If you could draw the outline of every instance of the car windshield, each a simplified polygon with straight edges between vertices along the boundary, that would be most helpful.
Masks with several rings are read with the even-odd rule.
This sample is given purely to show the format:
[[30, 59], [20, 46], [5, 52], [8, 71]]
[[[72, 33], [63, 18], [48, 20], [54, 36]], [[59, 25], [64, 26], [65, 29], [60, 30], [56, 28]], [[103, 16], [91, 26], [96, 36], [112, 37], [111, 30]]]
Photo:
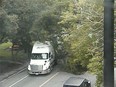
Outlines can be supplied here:
[[33, 54], [31, 55], [31, 59], [48, 59], [48, 54], [46, 53], [42, 53], [40, 54]]

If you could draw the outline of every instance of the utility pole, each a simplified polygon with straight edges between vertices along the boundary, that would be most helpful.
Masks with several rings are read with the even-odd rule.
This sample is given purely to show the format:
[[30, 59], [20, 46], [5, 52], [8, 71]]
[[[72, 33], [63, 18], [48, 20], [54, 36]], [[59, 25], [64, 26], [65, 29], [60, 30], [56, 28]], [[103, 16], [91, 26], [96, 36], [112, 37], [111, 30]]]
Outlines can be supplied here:
[[104, 0], [104, 87], [114, 87], [114, 0]]

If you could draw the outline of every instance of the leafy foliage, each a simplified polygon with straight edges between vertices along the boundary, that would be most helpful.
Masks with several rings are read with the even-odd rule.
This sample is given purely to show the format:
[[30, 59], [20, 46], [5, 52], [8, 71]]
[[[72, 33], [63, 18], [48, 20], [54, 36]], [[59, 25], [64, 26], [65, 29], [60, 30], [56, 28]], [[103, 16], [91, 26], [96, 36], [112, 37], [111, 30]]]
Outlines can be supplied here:
[[[57, 37], [61, 36], [60, 35], [61, 29], [61, 27], [56, 23], [60, 20], [59, 17], [61, 13], [62, 10], [63, 12], [63, 8], [64, 10], [66, 5], [67, 4], [63, 3], [67, 1], [65, 0], [62, 2], [58, 0], [50, 1], [52, 0], [24, 0], [26, 1], [22, 0], [4, 0], [3, 3], [1, 11], [0, 9], [1, 14], [0, 18], [2, 19], [0, 25], [1, 23], [2, 28], [0, 29], [1, 31], [0, 38], [2, 43], [5, 40], [2, 40], [6, 38], [6, 40], [9, 39], [16, 42], [16, 41], [20, 41], [22, 44], [22, 46], [25, 50], [26, 51], [30, 50], [31, 48], [32, 41], [37, 40], [41, 41], [50, 40], [54, 43], [55, 46], [57, 46]], [[25, 49], [28, 48], [30, 49]]]
[[103, 0], [52, 0], [5, 0], [2, 2], [2, 6], [0, 9], [0, 41], [1, 43], [7, 40], [18, 40], [21, 42], [22, 46], [25, 50], [29, 52], [31, 50], [32, 42], [36, 40], [42, 41], [49, 40], [53, 43], [56, 53], [57, 57], [63, 59], [66, 64], [67, 67], [71, 72], [76, 73], [86, 69], [93, 73], [97, 75], [97, 87], [99, 87], [102, 82], [102, 73], [103, 49]]
[[103, 1], [101, 0], [81, 0], [77, 2], [70, 2], [69, 4], [68, 11], [63, 12], [61, 17], [62, 19], [61, 23], [60, 21], [59, 23], [63, 24], [64, 30], [65, 34], [66, 33], [63, 37], [65, 42], [65, 48], [69, 55], [67, 61], [67, 65], [69, 69], [70, 70], [74, 73], [79, 71], [80, 70], [78, 66], [79, 64], [81, 67], [81, 71], [83, 68], [83, 67], [87, 69], [91, 72], [93, 72], [96, 76], [97, 74], [97, 87], [101, 87], [100, 86], [103, 81], [102, 77], [103, 75], [102, 67], [103, 55]]

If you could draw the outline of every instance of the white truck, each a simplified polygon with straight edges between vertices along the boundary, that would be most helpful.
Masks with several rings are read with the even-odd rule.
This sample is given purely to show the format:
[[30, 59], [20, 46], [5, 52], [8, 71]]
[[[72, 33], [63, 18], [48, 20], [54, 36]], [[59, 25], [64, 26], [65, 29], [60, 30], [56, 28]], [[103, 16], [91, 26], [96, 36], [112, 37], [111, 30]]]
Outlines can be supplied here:
[[36, 41], [33, 46], [32, 51], [30, 62], [28, 66], [28, 73], [31, 74], [35, 74], [36, 75], [41, 74], [45, 74], [50, 73], [53, 68], [53, 66], [55, 63], [55, 55], [54, 50], [51, 44], [49, 43], [51, 42], [45, 41], [45, 43], [42, 43], [38, 41]]

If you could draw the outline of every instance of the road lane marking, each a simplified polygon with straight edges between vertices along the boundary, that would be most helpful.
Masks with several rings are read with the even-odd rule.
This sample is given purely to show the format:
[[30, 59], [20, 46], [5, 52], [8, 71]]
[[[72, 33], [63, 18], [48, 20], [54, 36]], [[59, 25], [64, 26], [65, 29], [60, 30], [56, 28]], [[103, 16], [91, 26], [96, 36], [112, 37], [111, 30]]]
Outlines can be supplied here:
[[47, 83], [52, 79], [60, 73], [58, 72], [55, 74], [50, 78], [42, 84], [38, 87], [41, 87]]
[[17, 74], [21, 73], [22, 72], [28, 68], [25, 68], [9, 76], [8, 77], [1, 81], [0, 82], [1, 83], [5, 82], [7, 79], [11, 78]]
[[23, 69], [19, 71], [8, 77], [9, 78], [10, 78], [22, 72], [28, 68], [23, 68]]
[[8, 87], [12, 87], [21, 81], [28, 77], [28, 75], [27, 75], [21, 79], [17, 81]]

